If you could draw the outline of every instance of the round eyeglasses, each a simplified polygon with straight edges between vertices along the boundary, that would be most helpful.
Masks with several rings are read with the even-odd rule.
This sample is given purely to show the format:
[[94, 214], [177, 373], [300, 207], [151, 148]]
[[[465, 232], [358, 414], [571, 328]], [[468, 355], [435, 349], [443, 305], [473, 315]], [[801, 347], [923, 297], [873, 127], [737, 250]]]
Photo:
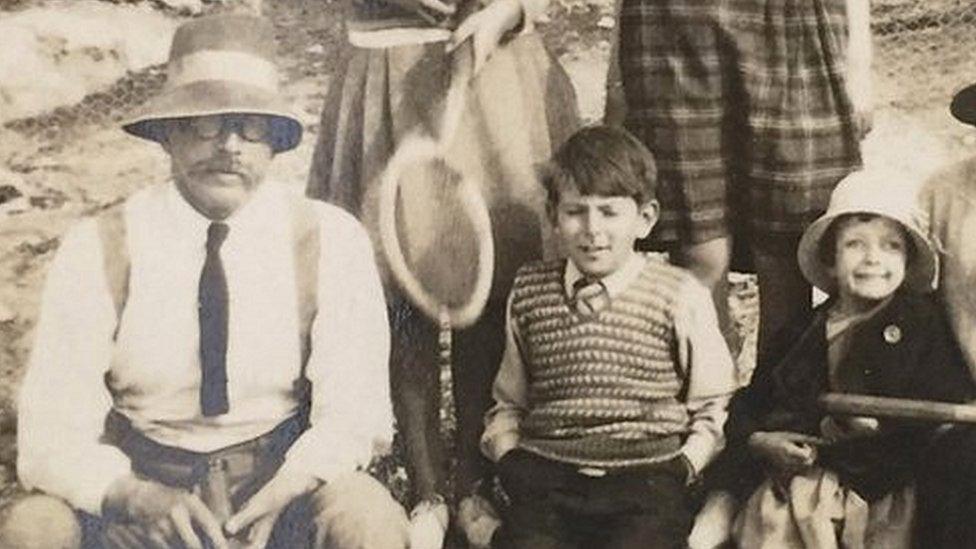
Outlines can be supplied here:
[[196, 137], [202, 140], [211, 140], [230, 132], [235, 133], [245, 140], [251, 142], [259, 142], [266, 141], [270, 133], [268, 116], [253, 114], [245, 114], [233, 115], [223, 114], [221, 115], [210, 115], [188, 118], [181, 121], [181, 125]]

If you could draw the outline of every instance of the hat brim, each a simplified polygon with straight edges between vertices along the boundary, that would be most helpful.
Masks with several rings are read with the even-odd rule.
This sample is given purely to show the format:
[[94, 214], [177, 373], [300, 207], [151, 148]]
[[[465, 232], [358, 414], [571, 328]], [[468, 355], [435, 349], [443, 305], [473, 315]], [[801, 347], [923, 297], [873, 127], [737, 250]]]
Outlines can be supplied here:
[[950, 107], [950, 112], [955, 118], [961, 122], [972, 125], [976, 125], [976, 84], [972, 84], [958, 92], [953, 98]]
[[[885, 213], [862, 208], [852, 208], [826, 214], [814, 221], [803, 234], [797, 249], [797, 257], [801, 272], [812, 285], [829, 294], [836, 292], [836, 280], [829, 267], [820, 260], [820, 248], [822, 239], [830, 226], [838, 217], [848, 214], [869, 214], [891, 217]], [[936, 253], [927, 237], [915, 227], [895, 219], [906, 231], [914, 243], [915, 253], [906, 269], [904, 285], [915, 292], [926, 293], [932, 290], [936, 273], [937, 263]]]
[[130, 119], [122, 124], [123, 129], [134, 136], [153, 141], [159, 142], [166, 137], [161, 122], [168, 120], [189, 117], [219, 114], [260, 114], [272, 117], [271, 134], [271, 149], [276, 153], [292, 149], [300, 143], [303, 130], [301, 123], [275, 94], [263, 88], [244, 84], [213, 80], [196, 82], [164, 91], [150, 101]]

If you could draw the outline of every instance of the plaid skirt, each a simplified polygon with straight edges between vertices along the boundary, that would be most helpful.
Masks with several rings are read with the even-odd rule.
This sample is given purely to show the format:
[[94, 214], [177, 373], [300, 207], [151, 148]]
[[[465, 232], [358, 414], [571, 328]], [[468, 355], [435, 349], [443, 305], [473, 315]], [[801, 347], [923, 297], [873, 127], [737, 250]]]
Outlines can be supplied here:
[[832, 189], [844, 175], [859, 168], [861, 162], [851, 105], [844, 86], [844, 56], [847, 38], [845, 6], [843, 0], [622, 0], [619, 61], [628, 111], [627, 127], [650, 147], [659, 162], [662, 217], [652, 236], [655, 244], [697, 243], [731, 235], [759, 245], [795, 241], [809, 223], [826, 209]]

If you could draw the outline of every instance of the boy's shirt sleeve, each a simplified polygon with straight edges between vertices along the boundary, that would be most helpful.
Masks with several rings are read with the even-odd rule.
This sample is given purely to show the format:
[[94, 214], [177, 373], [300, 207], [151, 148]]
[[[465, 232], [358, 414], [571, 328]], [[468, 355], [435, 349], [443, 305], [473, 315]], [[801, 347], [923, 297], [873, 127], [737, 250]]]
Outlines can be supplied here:
[[698, 474], [724, 447], [723, 427], [728, 416], [727, 408], [730, 397], [737, 387], [734, 363], [726, 343], [720, 331], [714, 304], [707, 289], [696, 280], [691, 279], [682, 287], [674, 317], [678, 364], [685, 376], [687, 388], [686, 403], [690, 416], [690, 431], [682, 450]]
[[498, 373], [493, 384], [492, 392], [494, 404], [485, 415], [485, 429], [480, 442], [482, 453], [494, 462], [499, 461], [503, 455], [517, 446], [520, 438], [520, 423], [528, 407], [528, 384], [522, 352], [521, 338], [518, 328], [511, 315], [512, 299], [510, 295], [506, 308], [506, 345]]

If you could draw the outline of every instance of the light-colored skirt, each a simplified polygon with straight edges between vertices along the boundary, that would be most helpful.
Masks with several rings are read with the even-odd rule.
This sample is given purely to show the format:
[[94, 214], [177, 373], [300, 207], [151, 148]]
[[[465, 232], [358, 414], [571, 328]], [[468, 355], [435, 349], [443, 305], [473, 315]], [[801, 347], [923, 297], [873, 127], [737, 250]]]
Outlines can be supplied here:
[[914, 490], [911, 486], [892, 493], [870, 504], [853, 491], [841, 485], [836, 474], [815, 467], [803, 474], [793, 477], [785, 490], [778, 489], [771, 480], [767, 480], [754, 492], [738, 515], [733, 527], [733, 537], [741, 549], [909, 549], [911, 545], [911, 528], [915, 505]]
[[[552, 250], [545, 214], [545, 194], [536, 177], [536, 169], [579, 126], [575, 93], [566, 73], [545, 49], [537, 33], [524, 33], [499, 47], [472, 82], [465, 109], [448, 154], [451, 164], [480, 185], [489, 212], [495, 249], [492, 301], [504, 301], [519, 266]], [[308, 188], [308, 195], [342, 206], [362, 219], [376, 240], [375, 197], [378, 180], [397, 147], [407, 136], [418, 132], [436, 137], [450, 80], [451, 58], [444, 53], [444, 42], [371, 49], [349, 46], [326, 97]]]

